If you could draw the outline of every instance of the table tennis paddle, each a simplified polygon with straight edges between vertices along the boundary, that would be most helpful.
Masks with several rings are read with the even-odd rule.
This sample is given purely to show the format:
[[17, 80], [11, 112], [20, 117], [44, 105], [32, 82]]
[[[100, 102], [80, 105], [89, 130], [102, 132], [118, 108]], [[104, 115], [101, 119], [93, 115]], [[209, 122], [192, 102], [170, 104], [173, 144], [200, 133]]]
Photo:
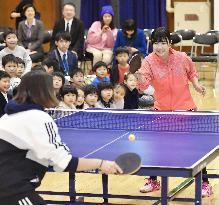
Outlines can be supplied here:
[[123, 172], [123, 174], [132, 174], [136, 172], [140, 169], [141, 165], [141, 158], [138, 154], [134, 153], [126, 153], [119, 155], [115, 160], [115, 161], [122, 170]]
[[129, 65], [130, 67], [129, 69], [130, 73], [134, 74], [141, 66], [141, 54], [137, 53], [133, 55], [132, 56], [129, 61]]

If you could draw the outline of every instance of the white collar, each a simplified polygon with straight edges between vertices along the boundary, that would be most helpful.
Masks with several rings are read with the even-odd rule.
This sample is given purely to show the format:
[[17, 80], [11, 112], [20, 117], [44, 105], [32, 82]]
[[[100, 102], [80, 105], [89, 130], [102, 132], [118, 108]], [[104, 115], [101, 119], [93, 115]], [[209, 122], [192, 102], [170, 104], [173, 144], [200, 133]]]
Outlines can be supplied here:
[[[36, 19], [34, 18], [31, 26], [36, 25]], [[27, 19], [26, 21], [25, 19], [25, 21], [25, 25], [29, 26], [31, 25], [28, 25]]]
[[67, 50], [65, 53], [63, 52], [58, 48], [57, 48], [62, 59], [63, 59], [63, 55], [66, 54], [66, 59], [67, 57]]

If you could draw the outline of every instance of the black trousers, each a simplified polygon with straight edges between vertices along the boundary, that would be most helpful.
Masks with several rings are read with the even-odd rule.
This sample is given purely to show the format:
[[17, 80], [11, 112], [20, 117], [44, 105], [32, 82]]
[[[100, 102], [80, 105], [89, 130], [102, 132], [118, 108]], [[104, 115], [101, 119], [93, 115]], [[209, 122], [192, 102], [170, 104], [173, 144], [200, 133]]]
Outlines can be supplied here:
[[46, 205], [45, 201], [34, 191], [30, 191], [32, 192], [28, 192], [12, 196], [7, 198], [8, 199], [0, 200], [0, 204], [3, 205]]

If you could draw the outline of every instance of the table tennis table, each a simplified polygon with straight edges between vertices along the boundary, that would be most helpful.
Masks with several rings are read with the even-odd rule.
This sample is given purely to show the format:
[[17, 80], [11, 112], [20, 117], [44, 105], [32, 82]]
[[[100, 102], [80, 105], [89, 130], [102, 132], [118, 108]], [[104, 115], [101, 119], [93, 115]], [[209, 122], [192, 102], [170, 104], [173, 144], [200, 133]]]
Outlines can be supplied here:
[[[140, 155], [142, 159], [142, 165], [140, 170], [134, 174], [142, 176], [161, 176], [161, 197], [145, 196], [113, 195], [108, 193], [108, 175], [102, 175], [103, 189], [103, 194], [77, 193], [75, 191], [74, 173], [69, 174], [69, 181], [70, 189], [68, 194], [72, 197], [70, 204], [74, 202], [75, 196], [84, 196], [103, 197], [106, 204], [109, 198], [119, 198], [149, 200], [157, 200], [163, 205], [167, 205], [170, 200], [188, 202], [192, 202], [196, 205], [202, 205], [201, 189], [202, 179], [202, 169], [204, 168], [219, 155], [219, 113], [193, 112], [152, 112], [148, 111], [94, 110], [87, 110], [67, 115], [56, 120], [62, 139], [70, 148], [73, 156], [88, 158], [99, 158], [107, 160], [114, 160], [118, 155], [128, 152], [134, 152]], [[168, 196], [168, 177], [175, 177], [194, 178], [195, 182], [195, 198], [176, 198]], [[130, 133], [134, 133], [137, 138], [133, 141], [129, 141], [128, 137]]]

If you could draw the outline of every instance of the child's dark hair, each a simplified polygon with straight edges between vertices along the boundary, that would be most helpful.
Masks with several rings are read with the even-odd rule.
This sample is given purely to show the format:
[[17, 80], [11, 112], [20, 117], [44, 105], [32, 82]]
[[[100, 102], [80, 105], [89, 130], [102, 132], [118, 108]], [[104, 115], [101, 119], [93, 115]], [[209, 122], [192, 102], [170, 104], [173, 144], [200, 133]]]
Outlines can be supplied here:
[[101, 91], [107, 89], [112, 89], [112, 91], [114, 87], [113, 86], [110, 82], [101, 82], [98, 86], [98, 94], [99, 98], [103, 99], [102, 98], [101, 95]]
[[3, 78], [12, 78], [10, 76], [6, 71], [0, 70], [0, 80]]
[[55, 35], [55, 40], [56, 42], [62, 39], [63, 40], [71, 42], [71, 36], [69, 32], [60, 32]]
[[2, 65], [4, 68], [6, 64], [10, 62], [14, 63], [18, 65], [18, 62], [16, 57], [12, 54], [8, 54], [2, 57]]
[[18, 57], [16, 57], [18, 64], [21, 64], [25, 66], [25, 64], [24, 60]]
[[127, 81], [130, 75], [135, 75], [129, 72], [127, 73], [125, 73], [124, 77], [124, 81]]
[[65, 85], [61, 88], [60, 92], [60, 96], [63, 98], [65, 97], [63, 96], [69, 93], [76, 94], [74, 95], [78, 96], [78, 92], [76, 88], [71, 85]]
[[117, 55], [125, 53], [129, 55], [129, 50], [125, 47], [118, 47], [115, 52], [116, 57]]
[[171, 41], [170, 37], [170, 33], [167, 28], [163, 27], [159, 27], [155, 29], [154, 29], [151, 36], [151, 41], [153, 45], [156, 42], [165, 42], [170, 43]]
[[84, 73], [82, 69], [80, 68], [75, 68], [77, 69], [73, 69], [70, 73], [69, 75], [72, 79], [73, 77], [73, 76], [79, 73], [83, 74], [84, 77]]
[[52, 75], [53, 77], [56, 76], [61, 78], [62, 80], [62, 85], [66, 84], [65, 83], [65, 78], [63, 73], [61, 72], [53, 72]]
[[93, 72], [97, 72], [95, 71], [100, 67], [105, 67], [107, 70], [107, 64], [106, 63], [102, 61], [98, 61], [97, 64], [96, 62], [92, 69]]
[[53, 67], [54, 72], [61, 71], [60, 68], [60, 66], [58, 60], [57, 60], [54, 58], [47, 58], [43, 60], [42, 65], [46, 65], [48, 67]]
[[135, 21], [132, 19], [127, 19], [124, 23], [122, 29], [124, 35], [126, 36], [126, 34], [127, 36], [126, 31], [129, 31], [134, 30], [134, 33], [131, 35], [134, 36], [135, 35], [137, 31], [137, 27]]
[[8, 35], [13, 34], [17, 36], [16, 31], [14, 29], [10, 28], [9, 28], [3, 33], [3, 37], [5, 41]]
[[85, 97], [89, 94], [97, 94], [98, 96], [98, 90], [95, 86], [91, 85], [86, 85], [86, 87], [85, 85], [83, 89]]

